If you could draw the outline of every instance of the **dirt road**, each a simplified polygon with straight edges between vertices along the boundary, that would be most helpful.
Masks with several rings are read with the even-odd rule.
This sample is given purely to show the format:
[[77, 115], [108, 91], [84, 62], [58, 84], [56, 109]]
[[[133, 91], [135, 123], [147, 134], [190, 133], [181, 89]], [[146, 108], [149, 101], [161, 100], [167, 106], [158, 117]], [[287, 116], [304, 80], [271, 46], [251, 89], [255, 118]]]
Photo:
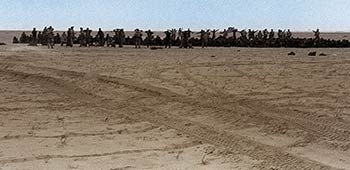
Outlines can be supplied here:
[[[42, 47], [30, 47], [22, 45], [0, 46], [0, 170], [40, 169], [117, 170], [141, 169], [174, 170], [196, 169], [201, 170], [250, 169], [281, 169], [285, 170], [306, 169], [350, 169], [350, 49], [315, 49], [328, 55], [308, 58], [307, 53], [313, 49], [258, 49], [246, 48], [170, 49], [157, 50], [125, 48], [121, 49], [103, 48], [70, 48], [58, 47], [52, 51]], [[291, 51], [295, 51], [296, 56], [286, 56]]]

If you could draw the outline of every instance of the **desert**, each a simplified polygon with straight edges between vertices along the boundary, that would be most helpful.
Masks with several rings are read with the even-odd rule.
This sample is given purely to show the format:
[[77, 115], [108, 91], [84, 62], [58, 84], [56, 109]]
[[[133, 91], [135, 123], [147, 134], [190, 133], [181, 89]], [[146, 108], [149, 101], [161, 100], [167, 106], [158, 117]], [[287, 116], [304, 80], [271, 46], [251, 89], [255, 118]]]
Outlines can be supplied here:
[[[151, 50], [145, 47], [136, 50], [132, 45], [121, 48], [96, 47], [88, 48], [73, 47], [69, 48], [56, 45], [54, 49], [49, 49], [45, 46], [32, 47], [25, 44], [11, 44], [12, 37], [22, 32], [1, 31], [0, 41], [7, 44], [0, 47], [0, 170], [54, 170], [65, 169], [88, 170], [141, 170], [146, 169], [165, 170], [254, 170], [290, 170], [303, 169], [326, 170], [350, 169], [350, 48], [261, 48], [217, 47], [186, 49], [175, 48]], [[329, 33], [334, 39], [347, 37], [347, 33]], [[316, 56], [307, 56], [310, 51], [318, 52]], [[305, 33], [302, 35], [312, 37], [312, 33]], [[293, 56], [287, 54], [294, 51]]]

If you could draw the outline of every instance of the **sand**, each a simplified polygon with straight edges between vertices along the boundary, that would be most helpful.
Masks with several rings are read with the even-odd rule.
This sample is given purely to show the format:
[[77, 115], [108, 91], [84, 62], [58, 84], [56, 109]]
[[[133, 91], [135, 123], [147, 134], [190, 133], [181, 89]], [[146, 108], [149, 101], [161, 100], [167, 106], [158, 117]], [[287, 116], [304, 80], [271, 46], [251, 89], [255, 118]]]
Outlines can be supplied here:
[[[51, 51], [42, 46], [10, 45], [0, 47], [0, 170], [51, 170], [65, 169], [88, 170], [224, 170], [281, 169], [285, 170], [308, 169], [350, 169], [350, 69], [350, 49], [258, 49], [254, 48], [162, 49], [158, 50], [126, 48], [73, 48], [57, 47]], [[309, 51], [324, 52], [327, 56], [307, 57]], [[286, 55], [292, 51], [296, 52], [295, 56]]]

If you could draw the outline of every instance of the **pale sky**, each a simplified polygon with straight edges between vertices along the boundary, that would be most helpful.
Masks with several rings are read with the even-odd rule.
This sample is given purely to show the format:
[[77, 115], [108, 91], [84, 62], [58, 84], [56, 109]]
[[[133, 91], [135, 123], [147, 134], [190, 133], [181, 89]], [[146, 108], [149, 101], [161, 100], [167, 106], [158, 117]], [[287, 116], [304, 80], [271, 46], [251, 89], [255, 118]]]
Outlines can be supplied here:
[[322, 31], [350, 31], [350, 0], [0, 0], [0, 30], [27, 30], [36, 27], [40, 29], [47, 25], [51, 25], [57, 30], [64, 30], [73, 25], [78, 29], [80, 27], [87, 27], [95, 29], [100, 27], [104, 30], [111, 30], [114, 28], [124, 28], [127, 30], [132, 30], [136, 28], [158, 30], [164, 30], [170, 28], [190, 28], [193, 30], [198, 30], [208, 28], [226, 28], [232, 26], [242, 29], [250, 28], [255, 29], [271, 28], [278, 29], [278, 28], [285, 29], [289, 28], [294, 31], [309, 31], [318, 28]]

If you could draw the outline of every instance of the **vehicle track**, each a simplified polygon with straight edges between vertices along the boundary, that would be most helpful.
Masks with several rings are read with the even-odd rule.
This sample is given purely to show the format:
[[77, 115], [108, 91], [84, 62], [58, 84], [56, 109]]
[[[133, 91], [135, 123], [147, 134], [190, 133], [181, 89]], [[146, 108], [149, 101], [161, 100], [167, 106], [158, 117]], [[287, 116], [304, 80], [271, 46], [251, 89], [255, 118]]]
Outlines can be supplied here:
[[[316, 116], [312, 114], [301, 114], [303, 113], [293, 111], [289, 109], [277, 109], [266, 102], [254, 101], [247, 100], [244, 106], [253, 109], [257, 109], [261, 111], [267, 112], [282, 113], [283, 115], [278, 116], [284, 117], [290, 120], [294, 121], [294, 123], [302, 125], [303, 124], [308, 128], [309, 128], [316, 132], [322, 132], [319, 134], [324, 134], [324, 136], [329, 137], [333, 140], [336, 140], [348, 142], [350, 141], [350, 125], [339, 121], [338, 119], [334, 120], [335, 119], [323, 119]], [[264, 83], [271, 83], [263, 79], [240, 72], [241, 74], [250, 78], [256, 79]], [[308, 94], [314, 97], [314, 95], [299, 88], [295, 89], [290, 87], [287, 87], [301, 93]], [[330, 95], [324, 94], [328, 97], [334, 98], [335, 97]]]
[[41, 155], [30, 157], [12, 159], [8, 159], [0, 160], [0, 164], [21, 163], [31, 161], [47, 160], [58, 159], [64, 159], [83, 158], [102, 157], [107, 156], [118, 155], [127, 154], [131, 154], [147, 152], [151, 152], [168, 151], [183, 149], [190, 147], [192, 147], [197, 145], [200, 143], [197, 141], [193, 141], [195, 142], [191, 142], [183, 144], [177, 144], [170, 147], [168, 147], [157, 149], [146, 149], [118, 151], [113, 152], [101, 153], [90, 154], [74, 155]]
[[[318, 169], [322, 170], [329, 169], [336, 169], [331, 167], [323, 165], [317, 162], [295, 156], [284, 152], [280, 148], [264, 145], [235, 134], [231, 134], [224, 131], [215, 129], [211, 126], [205, 125], [182, 118], [178, 116], [160, 113], [135, 102], [134, 101], [133, 107], [123, 107], [122, 109], [130, 113], [125, 116], [137, 119], [146, 120], [157, 125], [162, 125], [170, 127], [212, 144], [229, 148], [231, 150], [240, 154], [246, 155], [258, 160], [262, 160], [261, 169], [268, 168], [268, 166], [274, 166], [283, 169]], [[121, 109], [119, 104], [109, 101], [105, 101], [100, 97], [85, 91], [68, 82], [51, 77], [35, 74], [30, 74], [12, 70], [1, 69], [0, 74], [7, 74], [18, 78], [19, 80], [24, 81], [34, 82], [48, 89], [53, 90], [59, 94], [65, 95], [74, 98], [79, 99], [86, 98], [81, 102], [85, 102], [88, 104], [97, 104], [95, 105], [109, 111], [109, 113], [113, 113], [117, 109]], [[105, 81], [118, 83], [134, 90], [139, 91], [154, 97], [164, 97], [169, 99], [178, 97], [178, 95], [173, 93], [166, 89], [159, 88], [144, 84], [118, 78], [111, 80], [104, 76]]]
[[[98, 79], [100, 82], [117, 84], [118, 85], [122, 85], [134, 90], [153, 96], [160, 96], [172, 101], [176, 101], [184, 104], [195, 105], [202, 107], [207, 107], [222, 111], [229, 113], [236, 111], [229, 108], [224, 108], [217, 105], [228, 104], [228, 99], [230, 99], [229, 103], [235, 106], [234, 109], [237, 109], [243, 107], [251, 109], [254, 112], [250, 112], [247, 114], [254, 114], [255, 116], [259, 116], [263, 115], [267, 117], [271, 117], [279, 121], [284, 120], [285, 123], [291, 124], [304, 130], [317, 137], [327, 137], [333, 140], [337, 140], [343, 142], [350, 142], [350, 126], [337, 120], [328, 119], [328, 120], [318, 118], [311, 114], [306, 114], [286, 109], [276, 109], [275, 107], [263, 102], [248, 99], [240, 100], [236, 100], [236, 96], [231, 94], [229, 95], [222, 90], [212, 85], [208, 85], [196, 79], [188, 73], [187, 73], [185, 68], [181, 67], [178, 70], [188, 79], [200, 85], [210, 88], [217, 93], [210, 96], [216, 101], [214, 104], [206, 103], [182, 96], [167, 89], [153, 86], [144, 83], [140, 83], [130, 80], [121, 78], [104, 76], [99, 76]], [[85, 76], [85, 73], [72, 71], [53, 69], [55, 68], [41, 68], [43, 69], [52, 71], [61, 74], [67, 74], [73, 78], [81, 78]], [[34, 69], [40, 70], [40, 67], [34, 67]], [[198, 57], [188, 60], [190, 62]], [[84, 91], [79, 94], [85, 93]], [[230, 116], [234, 116], [231, 113]]]
[[[71, 137], [81, 137], [96, 136], [115, 135], [122, 134], [125, 129], [121, 129], [119, 130], [107, 132], [91, 133], [84, 133], [70, 132], [60, 135], [55, 135], [51, 136], [45, 135], [13, 135], [9, 135], [2, 137], [0, 137], [0, 141], [7, 140], [19, 139], [28, 138], [35, 138], [52, 139], [66, 137], [66, 138]], [[127, 132], [127, 134], [131, 134], [142, 133], [149, 131], [150, 131], [157, 128], [156, 126], [153, 126], [149, 127], [142, 129], [129, 132]]]
[[219, 130], [211, 126], [204, 125], [198, 122], [194, 122], [174, 115], [169, 114], [169, 113], [165, 115], [154, 110], [150, 108], [143, 108], [139, 110], [130, 111], [131, 109], [128, 110], [131, 114], [140, 116], [144, 119], [153, 123], [168, 126], [174, 129], [178, 130], [214, 145], [218, 146], [222, 146], [227, 148], [233, 151], [237, 154], [245, 155], [257, 160], [262, 160], [263, 162], [258, 168], [265, 169], [271, 169], [268, 167], [276, 166], [282, 169], [321, 169], [319, 170], [333, 168], [321, 165], [316, 162], [302, 158], [283, 152], [283, 149], [262, 144], [258, 143], [240, 135], [236, 134], [229, 133], [222, 130]]
[[[195, 78], [187, 72], [185, 67], [181, 67], [177, 70], [182, 73], [187, 79], [192, 81], [202, 86], [206, 86], [217, 93], [211, 96], [217, 101], [217, 100], [227, 103], [227, 98], [233, 99], [233, 105], [238, 105], [243, 107], [248, 108], [254, 111], [257, 116], [263, 114], [264, 116], [273, 118], [280, 121], [283, 120], [289, 124], [302, 129], [308, 132], [314, 136], [321, 137], [327, 137], [333, 140], [344, 142], [350, 142], [350, 125], [343, 123], [338, 120], [326, 119], [319, 118], [311, 114], [303, 114], [287, 109], [277, 109], [266, 102], [262, 102], [257, 100], [252, 100], [247, 98], [243, 100], [234, 100], [239, 97], [231, 94], [229, 95], [222, 90], [210, 84], [203, 83]], [[250, 76], [236, 69], [232, 68], [235, 71], [245, 76]], [[222, 95], [224, 100], [219, 100], [217, 97]], [[258, 79], [264, 83], [270, 83], [266, 81]], [[307, 92], [301, 91], [303, 93]]]

